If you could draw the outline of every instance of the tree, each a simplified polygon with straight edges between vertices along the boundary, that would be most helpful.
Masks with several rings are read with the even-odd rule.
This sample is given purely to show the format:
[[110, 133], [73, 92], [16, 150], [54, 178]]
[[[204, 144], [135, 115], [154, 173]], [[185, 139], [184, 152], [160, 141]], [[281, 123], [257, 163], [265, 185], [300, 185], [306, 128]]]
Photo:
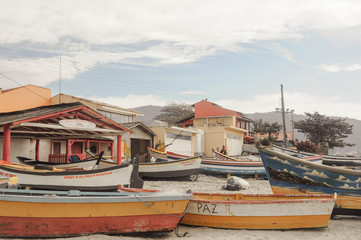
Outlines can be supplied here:
[[300, 132], [304, 133], [305, 135], [311, 142], [317, 146], [327, 143], [329, 148], [332, 149], [336, 147], [354, 146], [354, 144], [347, 143], [342, 140], [352, 133], [353, 126], [347, 123], [345, 118], [333, 118], [322, 115], [317, 112], [313, 114], [309, 113], [305, 113], [308, 117], [307, 119], [298, 121], [294, 123], [295, 128]]
[[262, 119], [257, 119], [252, 123], [253, 125], [253, 132], [257, 133], [262, 134], [262, 135], [267, 134], [268, 138], [268, 141], [271, 142], [277, 139], [277, 136], [280, 131], [281, 127], [282, 126], [278, 123], [276, 122], [273, 123], [265, 122], [264, 123]]
[[172, 124], [181, 117], [188, 115], [192, 113], [193, 113], [193, 108], [191, 105], [183, 103], [178, 103], [172, 102], [161, 109], [161, 114], [158, 115], [153, 118], [153, 119], [167, 122]]

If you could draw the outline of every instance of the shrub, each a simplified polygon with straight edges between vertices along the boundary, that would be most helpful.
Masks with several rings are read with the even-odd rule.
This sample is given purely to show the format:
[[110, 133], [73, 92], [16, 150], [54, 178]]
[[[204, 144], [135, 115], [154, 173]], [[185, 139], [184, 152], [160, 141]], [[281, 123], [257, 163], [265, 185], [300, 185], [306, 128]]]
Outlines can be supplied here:
[[298, 143], [297, 144], [297, 150], [307, 152], [313, 153], [317, 153], [318, 151], [318, 149], [316, 145], [311, 143], [310, 141], [302, 141]]

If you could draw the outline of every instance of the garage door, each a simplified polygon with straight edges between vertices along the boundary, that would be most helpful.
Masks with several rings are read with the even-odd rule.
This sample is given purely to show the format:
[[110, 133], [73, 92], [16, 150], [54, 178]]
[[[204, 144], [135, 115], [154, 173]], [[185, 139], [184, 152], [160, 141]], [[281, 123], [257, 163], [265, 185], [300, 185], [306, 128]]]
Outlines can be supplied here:
[[190, 156], [192, 153], [192, 149], [191, 136], [181, 135], [176, 134], [172, 133], [167, 133], [166, 144], [172, 143], [172, 144], [168, 146], [166, 150], [169, 151], [179, 154], [184, 155]]
[[228, 139], [229, 137], [230, 144], [230, 148], [228, 150], [228, 155], [234, 156], [235, 155], [241, 155], [242, 151], [242, 146], [243, 144], [242, 137], [240, 136], [229, 134], [227, 134]]

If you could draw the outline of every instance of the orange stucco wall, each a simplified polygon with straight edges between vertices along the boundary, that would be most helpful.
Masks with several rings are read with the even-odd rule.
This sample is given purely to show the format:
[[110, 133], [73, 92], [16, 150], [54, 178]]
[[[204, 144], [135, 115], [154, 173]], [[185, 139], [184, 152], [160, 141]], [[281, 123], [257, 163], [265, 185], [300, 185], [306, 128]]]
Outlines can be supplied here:
[[7, 90], [0, 91], [0, 112], [9, 112], [27, 109], [42, 106], [51, 105], [51, 89], [30, 85], [21, 87]]

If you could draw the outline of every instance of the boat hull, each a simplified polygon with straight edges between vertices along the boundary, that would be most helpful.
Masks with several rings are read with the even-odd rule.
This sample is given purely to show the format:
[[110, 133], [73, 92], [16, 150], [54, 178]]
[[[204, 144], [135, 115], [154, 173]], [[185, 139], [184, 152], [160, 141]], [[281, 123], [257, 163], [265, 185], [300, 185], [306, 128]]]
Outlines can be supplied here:
[[266, 168], [268, 178], [273, 191], [276, 194], [288, 194], [299, 193], [310, 194], [314, 193], [318, 194], [323, 193], [330, 194], [337, 193], [336, 205], [334, 214], [342, 212], [359, 215], [361, 211], [361, 188], [360, 184], [361, 180], [361, 171], [349, 170], [338, 167], [334, 167], [313, 163], [265, 148], [260, 148], [259, 151], [263, 162]]
[[[198, 177], [199, 170], [201, 163], [202, 159], [201, 155], [196, 157], [192, 157], [183, 159], [169, 161], [167, 160], [165, 161], [155, 162], [139, 163], [139, 177], [143, 179], [152, 180], [157, 180], [188, 179], [194, 177]], [[114, 162], [106, 161], [101, 160], [100, 167], [111, 166], [115, 164]]]
[[203, 159], [201, 164], [200, 171], [201, 172], [207, 174], [212, 174], [216, 175], [218, 174], [223, 175], [227, 175], [227, 174], [243, 176], [246, 175], [252, 175], [256, 174], [261, 175], [266, 175], [266, 172], [262, 162], [233, 161], [229, 161], [213, 159]]
[[86, 197], [78, 196], [74, 197], [66, 196], [56, 196], [56, 193], [52, 192], [42, 196], [33, 196], [19, 197], [19, 195], [10, 196], [4, 195], [0, 196], [0, 237], [64, 237], [94, 234], [111, 234], [145, 232], [166, 232], [173, 231], [179, 222], [186, 208], [189, 201], [190, 195], [183, 194], [173, 195], [165, 195], [150, 193], [149, 196], [143, 195], [142, 196], [131, 194], [120, 196], [100, 196]]
[[227, 195], [212, 196], [214, 195], [204, 196], [195, 194], [190, 202], [185, 215], [182, 220], [182, 224], [198, 226], [231, 229], [290, 229], [327, 227], [329, 222], [330, 216], [335, 203], [335, 197], [330, 195], [309, 196], [291, 195], [284, 196], [276, 195], [257, 195], [249, 196], [243, 195], [237, 199], [225, 200]]
[[17, 158], [21, 164], [33, 166], [38, 165], [42, 165], [51, 167], [62, 168], [85, 168], [94, 167], [96, 164], [97, 160], [96, 158], [92, 159], [77, 161], [79, 162], [67, 163], [54, 163], [50, 162], [38, 161], [23, 157], [18, 156]]
[[119, 185], [129, 186], [130, 184], [131, 174], [133, 169], [133, 165], [117, 165], [107, 168], [92, 170], [69, 171], [39, 170], [34, 169], [34, 167], [30, 166], [0, 164], [0, 176], [14, 177], [14, 176], [18, 177], [18, 185], [22, 188], [43, 189], [64, 190], [68, 190], [99, 191], [116, 191]]
[[187, 178], [193, 176], [197, 176], [201, 165], [202, 157], [194, 157], [178, 160], [163, 162], [139, 163], [139, 177], [146, 179], [168, 179]]

